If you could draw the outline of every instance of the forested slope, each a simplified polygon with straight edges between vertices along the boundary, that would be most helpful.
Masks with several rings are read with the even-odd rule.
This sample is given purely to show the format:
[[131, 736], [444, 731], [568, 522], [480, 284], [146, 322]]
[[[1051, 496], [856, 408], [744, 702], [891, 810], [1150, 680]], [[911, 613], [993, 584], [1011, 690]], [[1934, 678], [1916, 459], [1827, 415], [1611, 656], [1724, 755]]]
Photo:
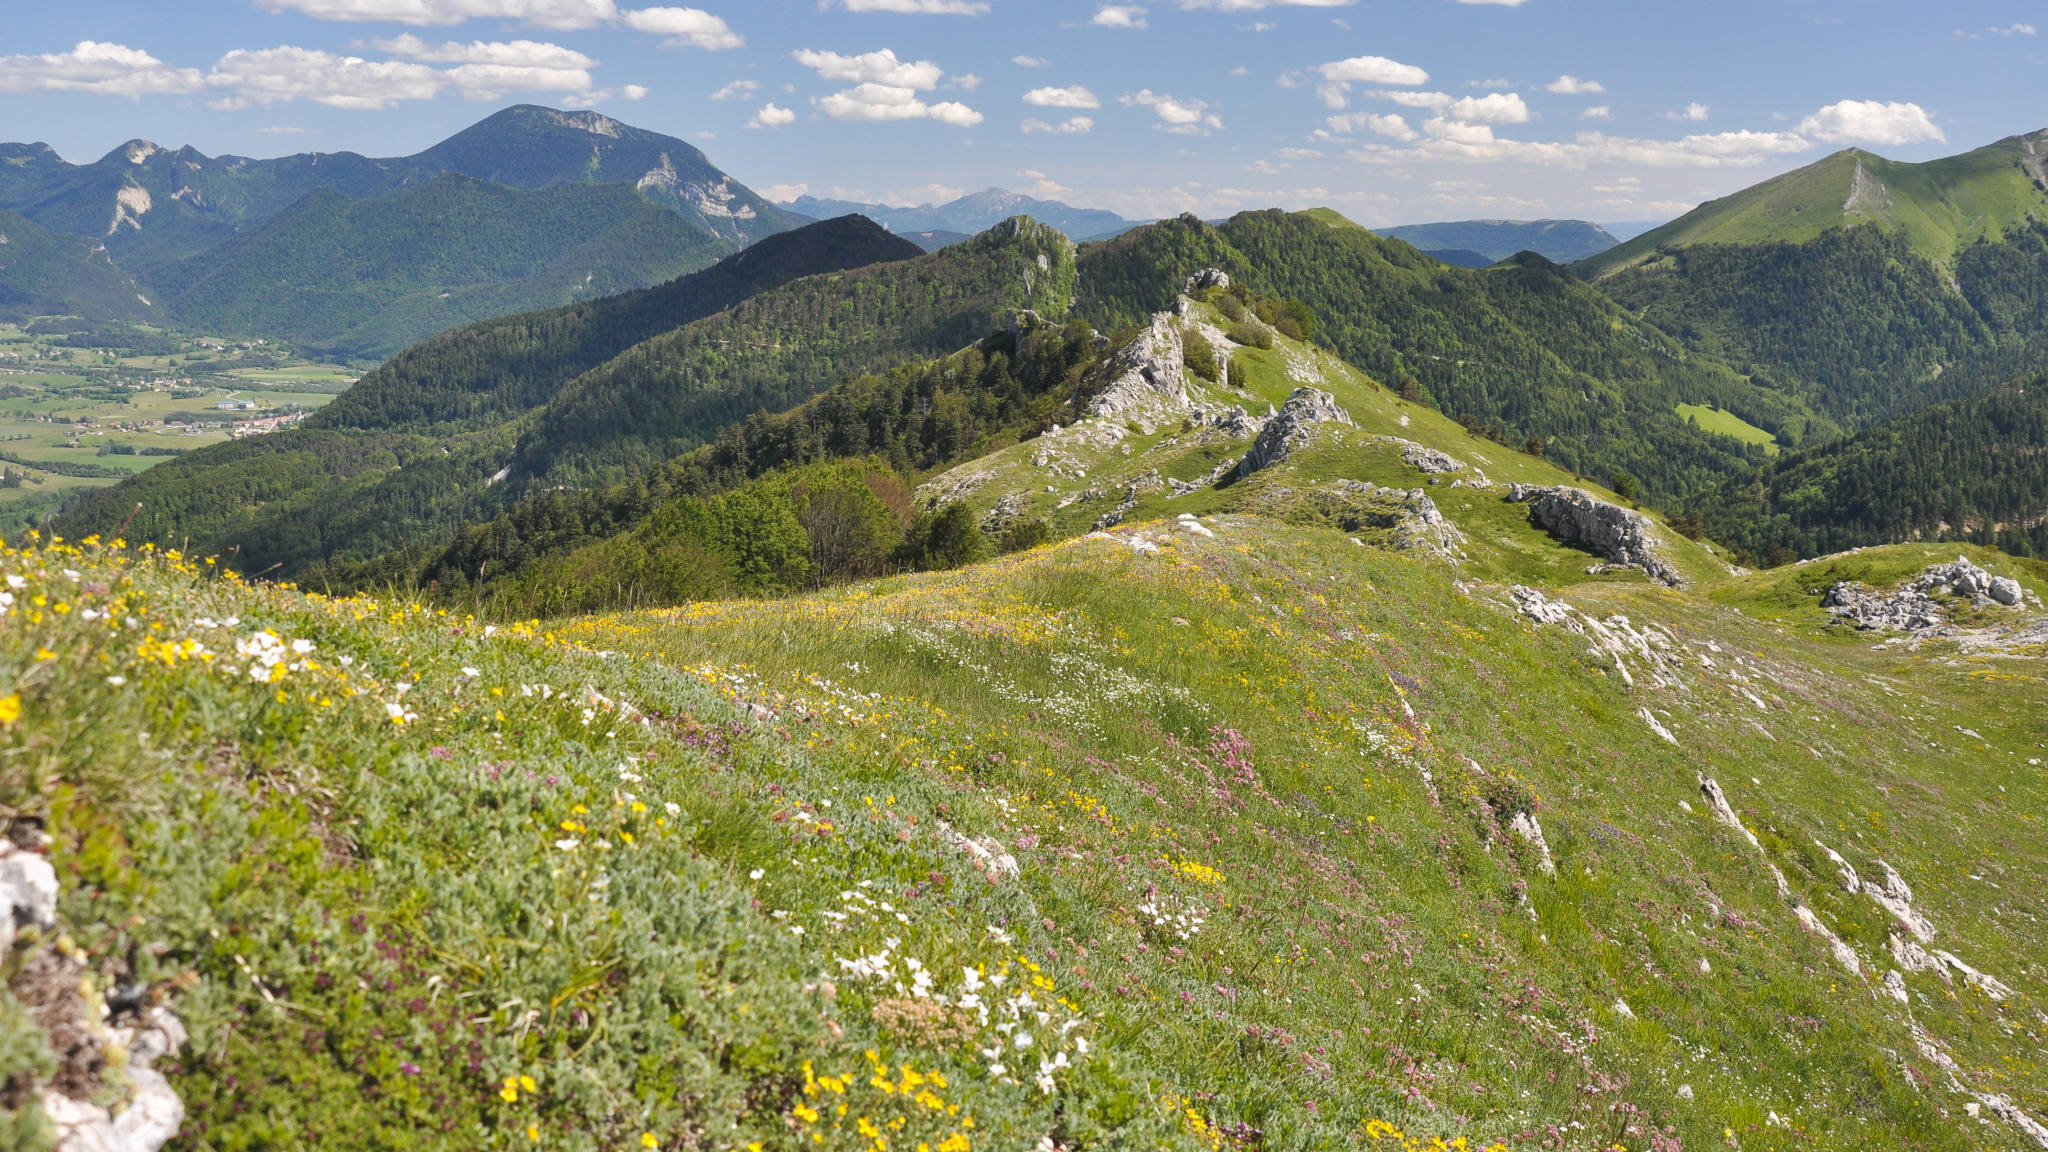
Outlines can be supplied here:
[[587, 482], [627, 468], [650, 468], [711, 440], [733, 421], [792, 408], [848, 376], [951, 353], [1000, 329], [1021, 309], [1061, 317], [1068, 309], [1076, 285], [1072, 245], [1062, 234], [1020, 217], [969, 242], [909, 262], [846, 272], [749, 299], [738, 307], [639, 344], [573, 382], [529, 421], [513, 465], [515, 475], [560, 482]]
[[88, 239], [54, 234], [22, 216], [0, 210], [0, 320], [52, 315], [76, 315], [90, 321], [119, 320], [141, 322], [161, 321], [166, 313], [139, 286], [112, 263], [103, 247]]
[[1652, 494], [1666, 499], [1712, 485], [1763, 461], [1759, 450], [1691, 428], [1675, 414], [1679, 403], [1713, 403], [1799, 439], [1824, 427], [1797, 401], [1757, 386], [1710, 357], [1696, 356], [1538, 256], [1481, 272], [1447, 267], [1401, 242], [1382, 239], [1330, 213], [1290, 213], [1246, 212], [1215, 228], [1184, 216], [1087, 248], [1082, 257], [1082, 313], [1100, 326], [1134, 323], [1168, 304], [1185, 277], [1205, 267], [1218, 267], [1267, 295], [1304, 300], [1319, 318], [1318, 339], [1389, 386], [1517, 446], [1541, 439], [1549, 456], [1568, 468], [1604, 478], [1628, 471]]
[[276, 564], [289, 572], [337, 555], [362, 557], [400, 548], [494, 514], [503, 492], [486, 482], [515, 444], [512, 423], [579, 374], [639, 342], [805, 276], [919, 255], [919, 249], [866, 221], [849, 218], [778, 235], [707, 270], [656, 288], [571, 307], [488, 322], [438, 337], [402, 354], [298, 429], [196, 451], [89, 497], [60, 517], [62, 530], [79, 535], [127, 527], [133, 538], [236, 551], [257, 572]]
[[2002, 386], [1901, 418], [1842, 441], [1783, 456], [1771, 466], [1701, 497], [1696, 507], [1710, 534], [1759, 561], [1773, 564], [1865, 546], [1913, 540], [1957, 540], [1997, 546], [2019, 556], [2048, 556], [2048, 377], [2035, 376], [2029, 383]]
[[2048, 360], [2048, 228], [2038, 220], [1959, 248], [1952, 267], [1937, 265], [1918, 253], [1906, 233], [1869, 224], [1834, 230], [1800, 243], [1708, 244], [1672, 249], [1659, 260], [1630, 267], [1598, 281], [1598, 287], [1692, 349], [1750, 369], [1752, 378], [1854, 430], [1967, 393]]
[[613, 295], [696, 271], [735, 251], [737, 246], [621, 185], [565, 184], [532, 193], [460, 176], [441, 176], [418, 188], [358, 201], [327, 190], [315, 191], [278, 217], [160, 278], [180, 319], [205, 330], [283, 338], [331, 356], [382, 358], [446, 330], [483, 320]]

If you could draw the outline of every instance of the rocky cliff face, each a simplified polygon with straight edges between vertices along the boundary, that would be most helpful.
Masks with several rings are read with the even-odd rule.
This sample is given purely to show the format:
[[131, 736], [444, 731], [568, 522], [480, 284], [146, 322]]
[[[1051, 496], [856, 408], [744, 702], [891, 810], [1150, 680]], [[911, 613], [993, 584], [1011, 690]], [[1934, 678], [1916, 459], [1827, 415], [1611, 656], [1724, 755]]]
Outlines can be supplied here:
[[1662, 583], [1673, 587], [1685, 584], [1685, 578], [1667, 556], [1652, 521], [1640, 513], [1599, 500], [1583, 490], [1571, 487], [1516, 484], [1510, 489], [1509, 502], [1529, 504], [1531, 520], [1566, 544], [1584, 548], [1607, 561], [1605, 568], [1638, 568]]

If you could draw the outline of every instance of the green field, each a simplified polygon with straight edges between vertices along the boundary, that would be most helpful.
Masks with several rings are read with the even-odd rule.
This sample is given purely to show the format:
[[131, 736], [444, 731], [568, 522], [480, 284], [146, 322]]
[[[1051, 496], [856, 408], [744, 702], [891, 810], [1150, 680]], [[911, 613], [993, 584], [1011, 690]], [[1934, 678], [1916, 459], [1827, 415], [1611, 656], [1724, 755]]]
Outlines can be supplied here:
[[1772, 434], [1745, 421], [1731, 413], [1703, 405], [1682, 404], [1677, 406], [1679, 418], [1690, 420], [1704, 431], [1733, 438], [1762, 447], [1768, 455], [1775, 456], [1781, 452], [1776, 440]]
[[[0, 457], [0, 513], [8, 524], [37, 519], [76, 491], [106, 486], [181, 453], [229, 439], [233, 423], [317, 409], [352, 384], [356, 374], [336, 365], [275, 363], [274, 350], [195, 340], [152, 330], [135, 330], [137, 341], [155, 341], [154, 355], [126, 355], [130, 348], [68, 348], [56, 334], [0, 324]], [[254, 401], [254, 410], [222, 410], [216, 405], [228, 401]], [[234, 367], [246, 358], [261, 358], [263, 367]]]

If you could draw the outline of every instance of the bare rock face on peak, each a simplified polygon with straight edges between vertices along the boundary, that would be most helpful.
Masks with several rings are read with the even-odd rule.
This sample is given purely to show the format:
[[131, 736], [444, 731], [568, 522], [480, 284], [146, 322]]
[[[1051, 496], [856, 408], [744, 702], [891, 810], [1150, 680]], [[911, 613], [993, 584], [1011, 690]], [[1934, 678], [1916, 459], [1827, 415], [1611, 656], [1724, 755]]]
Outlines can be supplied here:
[[1108, 369], [1113, 378], [1090, 406], [1088, 415], [1102, 419], [1124, 418], [1156, 411], [1183, 414], [1189, 407], [1182, 336], [1171, 312], [1154, 314], [1149, 326], [1112, 358]]
[[1189, 294], [1218, 288], [1227, 290], [1231, 285], [1231, 280], [1228, 274], [1220, 269], [1207, 268], [1189, 277], [1183, 290]]
[[1240, 466], [1240, 476], [1248, 476], [1283, 462], [1296, 450], [1313, 442], [1317, 434], [1317, 425], [1332, 422], [1352, 426], [1354, 422], [1348, 412], [1339, 405], [1333, 395], [1318, 389], [1302, 387], [1293, 392], [1284, 406], [1269, 420]]
[[1686, 583], [1682, 573], [1672, 564], [1651, 520], [1640, 513], [1599, 500], [1583, 490], [1566, 486], [1515, 485], [1511, 487], [1508, 502], [1529, 504], [1531, 520], [1564, 543], [1585, 548], [1607, 561], [1606, 567], [1638, 568], [1665, 585], [1676, 587]]

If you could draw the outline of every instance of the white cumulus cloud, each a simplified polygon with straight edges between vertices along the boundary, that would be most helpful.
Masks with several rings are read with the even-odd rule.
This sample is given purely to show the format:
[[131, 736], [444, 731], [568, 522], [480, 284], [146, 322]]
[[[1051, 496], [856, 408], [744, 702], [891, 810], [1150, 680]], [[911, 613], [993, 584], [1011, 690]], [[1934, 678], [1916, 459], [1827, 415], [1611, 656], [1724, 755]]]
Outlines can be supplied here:
[[817, 51], [805, 49], [791, 54], [796, 61], [828, 80], [922, 90], [934, 89], [944, 75], [944, 70], [931, 61], [902, 62], [891, 49], [850, 56], [828, 51]]
[[557, 31], [589, 28], [618, 19], [619, 11], [614, 0], [255, 0], [258, 8], [274, 12], [294, 11], [318, 19], [343, 22], [397, 23], [413, 26], [453, 26], [471, 19], [507, 19]]
[[1926, 110], [1916, 103], [1845, 100], [1824, 107], [1801, 122], [1796, 130], [1815, 139], [1832, 143], [1859, 143], [1883, 146], [1946, 140], [1945, 135]]
[[1022, 131], [1025, 135], [1044, 133], [1075, 135], [1086, 134], [1092, 131], [1094, 124], [1093, 119], [1085, 116], [1077, 116], [1057, 124], [1034, 118], [1025, 119], [1021, 124]]
[[1395, 114], [1351, 113], [1329, 117], [1326, 122], [1329, 132], [1338, 135], [1349, 135], [1359, 132], [1367, 132], [1405, 142], [1418, 140], [1422, 136], [1411, 127], [1403, 116]]
[[1346, 96], [1353, 84], [1373, 84], [1411, 87], [1428, 83], [1429, 75], [1426, 70], [1381, 56], [1368, 55], [1322, 64], [1318, 70], [1324, 79], [1318, 90], [1326, 105], [1334, 109], [1346, 107]]
[[1491, 93], [1481, 97], [1468, 97], [1453, 101], [1442, 109], [1442, 115], [1449, 120], [1466, 124], [1483, 124], [1490, 125], [1527, 123], [1532, 118], [1530, 109], [1518, 93]]
[[377, 41], [375, 46], [386, 52], [429, 63], [451, 63], [459, 65], [445, 73], [452, 85], [474, 100], [496, 99], [508, 91], [556, 91], [573, 94], [591, 94], [594, 84], [589, 70], [599, 62], [582, 53], [556, 44], [531, 41], [450, 43], [430, 44], [410, 34], [391, 40]]
[[1012, 58], [1012, 64], [1018, 67], [1027, 68], [1040, 68], [1048, 66], [1049, 62], [1042, 58], [1019, 55]]
[[1665, 113], [1665, 118], [1689, 122], [1702, 122], [1708, 119], [1710, 115], [1710, 107], [1698, 102], [1691, 102], [1683, 109]]
[[1563, 95], [1600, 94], [1606, 91], [1603, 84], [1596, 81], [1582, 79], [1565, 73], [1546, 86], [1548, 92]]
[[1588, 106], [1581, 114], [1583, 119], [1592, 120], [1613, 120], [1613, 113], [1611, 107], [1607, 105]]
[[871, 83], [864, 83], [847, 90], [829, 95], [817, 101], [818, 108], [830, 118], [844, 121], [883, 122], [930, 119], [954, 126], [967, 127], [981, 123], [982, 115], [965, 105], [956, 102], [924, 103], [913, 88]]
[[702, 49], [714, 51], [734, 49], [744, 46], [746, 40], [731, 29], [723, 19], [700, 9], [679, 7], [652, 7], [623, 13], [622, 19], [629, 27], [663, 37], [664, 46]]
[[877, 12], [912, 14], [979, 15], [989, 12], [989, 4], [981, 0], [838, 0], [838, 5], [854, 13]]
[[1045, 87], [1032, 90], [1023, 95], [1024, 102], [1033, 106], [1072, 109], [1097, 109], [1101, 107], [1099, 99], [1086, 87], [1076, 85], [1069, 87]]
[[1146, 10], [1141, 7], [1133, 5], [1105, 5], [1098, 10], [1091, 22], [1096, 26], [1118, 28], [1143, 29], [1148, 26]]
[[[848, 121], [882, 122], [927, 119], [959, 127], [970, 127], [983, 121], [982, 114], [959, 102], [926, 103], [918, 93], [936, 88], [946, 73], [931, 61], [903, 61], [890, 48], [859, 55], [805, 49], [791, 54], [799, 63], [817, 72], [824, 79], [852, 83], [853, 87], [819, 99], [816, 106], [830, 118]], [[954, 83], [971, 89], [979, 83], [978, 78], [963, 77]]]
[[711, 94], [710, 99], [720, 102], [749, 99], [759, 91], [759, 86], [756, 82], [742, 79], [732, 82]]
[[374, 61], [299, 47], [285, 46], [270, 49], [230, 51], [215, 64], [207, 76], [208, 86], [228, 93], [211, 103], [219, 109], [237, 109], [299, 99], [347, 110], [381, 110], [403, 101], [431, 99], [452, 82], [448, 74], [423, 64], [398, 61]]
[[1220, 117], [1207, 111], [1209, 106], [1204, 100], [1182, 99], [1145, 89], [1121, 98], [1121, 103], [1127, 107], [1150, 107], [1160, 122], [1159, 127], [1170, 133], [1184, 135], [1205, 135], [1224, 126]]
[[0, 91], [23, 92], [78, 92], [136, 98], [146, 95], [186, 94], [203, 89], [205, 80], [197, 69], [172, 68], [146, 52], [121, 45], [87, 40], [79, 42], [69, 53], [0, 56]]
[[796, 118], [795, 112], [778, 106], [771, 102], [762, 107], [749, 122], [752, 127], [772, 128], [784, 126], [793, 122]]

